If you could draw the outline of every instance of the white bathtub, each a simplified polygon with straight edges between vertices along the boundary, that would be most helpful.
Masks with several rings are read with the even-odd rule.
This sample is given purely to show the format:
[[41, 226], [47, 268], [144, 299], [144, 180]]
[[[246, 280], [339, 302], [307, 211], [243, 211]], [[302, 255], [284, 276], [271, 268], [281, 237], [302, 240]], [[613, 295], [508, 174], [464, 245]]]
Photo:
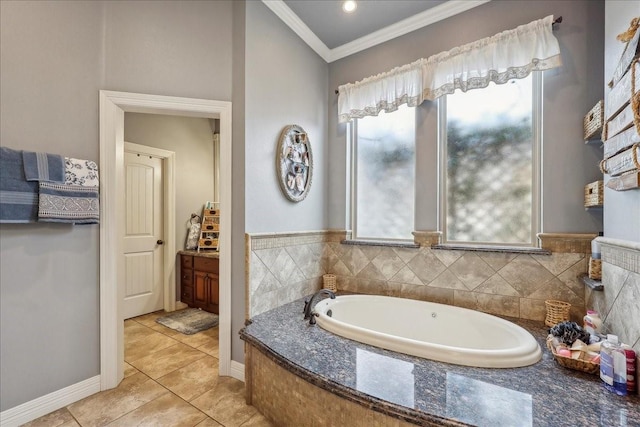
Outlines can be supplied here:
[[369, 295], [349, 295], [319, 301], [314, 308], [318, 314], [317, 325], [338, 335], [371, 345], [411, 355], [454, 364], [477, 367], [504, 368], [520, 367], [533, 364], [541, 359], [542, 352], [535, 338], [527, 331], [514, 323], [485, 313], [452, 306], [408, 299]]

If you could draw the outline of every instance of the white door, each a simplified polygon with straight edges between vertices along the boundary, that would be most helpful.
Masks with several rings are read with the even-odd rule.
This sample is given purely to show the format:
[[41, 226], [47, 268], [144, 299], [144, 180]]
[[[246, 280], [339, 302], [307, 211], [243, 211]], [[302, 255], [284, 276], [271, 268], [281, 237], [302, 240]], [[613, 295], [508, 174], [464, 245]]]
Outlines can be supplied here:
[[125, 319], [159, 310], [163, 308], [163, 203], [163, 160], [149, 155], [125, 152], [125, 225], [124, 247], [125, 269], [125, 292], [123, 312]]

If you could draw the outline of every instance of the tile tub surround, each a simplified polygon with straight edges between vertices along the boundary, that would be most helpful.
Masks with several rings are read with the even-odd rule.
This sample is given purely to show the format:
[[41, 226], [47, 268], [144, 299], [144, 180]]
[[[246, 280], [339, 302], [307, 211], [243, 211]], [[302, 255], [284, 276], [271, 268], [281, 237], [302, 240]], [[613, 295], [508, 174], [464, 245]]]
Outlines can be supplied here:
[[347, 232], [330, 230], [289, 233], [254, 233], [245, 235], [245, 282], [247, 287], [246, 294], [247, 319], [283, 304], [300, 298], [322, 287], [322, 275], [329, 272], [329, 262], [333, 256], [328, 243], [337, 244], [347, 236]]
[[632, 346], [640, 354], [640, 243], [607, 238], [599, 237], [602, 254], [602, 282], [604, 290], [602, 292], [587, 290], [587, 306], [599, 312], [606, 332], [618, 335], [621, 341]]
[[350, 292], [404, 297], [464, 307], [498, 315], [542, 321], [546, 315], [545, 300], [550, 299], [566, 301], [572, 304], [572, 320], [581, 321], [585, 312], [585, 286], [576, 276], [587, 271], [590, 242], [596, 234], [560, 234], [546, 233], [539, 236], [544, 247], [552, 251], [551, 255], [435, 249], [430, 248], [440, 242], [440, 232], [414, 231], [415, 242], [422, 245], [418, 248], [346, 245], [339, 242], [350, 236], [350, 232], [337, 230], [300, 233], [286, 233], [247, 235], [246, 261], [247, 283], [247, 319], [319, 289], [322, 285], [321, 274], [330, 273], [336, 275], [338, 289]]
[[[279, 366], [304, 381], [288, 381], [291, 386], [304, 387], [313, 385], [343, 399], [400, 420], [400, 425], [405, 422], [427, 425], [525, 425], [548, 426], [571, 425], [614, 425], [622, 419], [629, 425], [640, 425], [640, 398], [636, 396], [620, 397], [605, 390], [598, 377], [560, 367], [543, 345], [547, 330], [542, 323], [523, 320], [515, 321], [530, 331], [543, 347], [543, 359], [535, 365], [523, 368], [505, 369], [470, 368], [408, 356], [384, 350], [337, 336], [316, 326], [310, 326], [302, 318], [303, 300], [298, 300], [257, 316], [240, 333], [253, 353], [260, 352], [258, 363], [254, 365], [249, 357], [247, 367], [247, 396], [258, 409], [263, 405], [273, 405], [277, 393], [272, 394], [269, 402], [258, 402], [260, 387], [278, 387], [272, 376], [269, 385], [257, 383], [264, 376], [259, 372], [252, 373], [251, 369], [265, 369], [265, 358], [274, 363], [269, 370]], [[340, 421], [332, 422], [330, 417], [341, 417], [340, 411], [327, 410], [329, 406], [316, 402], [304, 406], [294, 405], [281, 407], [282, 417], [287, 417], [289, 412], [301, 411], [310, 420], [321, 419], [320, 425], [340, 425]], [[296, 402], [307, 393], [285, 386], [278, 400]], [[319, 408], [320, 414], [313, 413], [314, 408]], [[315, 399], [322, 399], [322, 395], [314, 395]], [[277, 424], [282, 424], [276, 419], [270, 419]]]

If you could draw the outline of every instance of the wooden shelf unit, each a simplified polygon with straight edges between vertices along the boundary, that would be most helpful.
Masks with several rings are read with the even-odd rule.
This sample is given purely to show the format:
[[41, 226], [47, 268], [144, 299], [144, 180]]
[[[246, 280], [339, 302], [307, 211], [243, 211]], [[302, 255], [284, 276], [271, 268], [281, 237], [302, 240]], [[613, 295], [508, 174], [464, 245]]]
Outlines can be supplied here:
[[201, 229], [197, 249], [199, 253], [202, 250], [208, 250], [219, 251], [220, 216], [219, 203], [213, 202], [207, 202], [203, 210]]

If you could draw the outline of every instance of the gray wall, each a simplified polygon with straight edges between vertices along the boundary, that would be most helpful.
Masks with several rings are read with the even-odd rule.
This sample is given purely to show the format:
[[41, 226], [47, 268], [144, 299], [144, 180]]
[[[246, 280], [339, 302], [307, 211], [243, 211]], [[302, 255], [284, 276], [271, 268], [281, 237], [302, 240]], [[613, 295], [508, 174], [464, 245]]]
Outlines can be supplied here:
[[[224, 100], [231, 100], [232, 1], [185, 2], [1, 1], [0, 6], [0, 43], [2, 54], [0, 62], [0, 140], [2, 145], [16, 149], [44, 151], [98, 161], [99, 141], [98, 90], [103, 89]], [[99, 374], [99, 226], [31, 225], [1, 225], [0, 230], [0, 410], [5, 410]], [[234, 300], [233, 310], [244, 311], [244, 300]], [[244, 269], [232, 272], [234, 279], [244, 281]], [[237, 338], [233, 344], [242, 351], [242, 343]]]
[[[81, 226], [32, 224], [14, 225], [3, 224], [0, 229], [0, 410], [4, 410], [99, 374], [99, 346], [98, 251], [99, 229], [97, 225]], [[0, 45], [2, 53], [0, 64], [0, 139], [2, 146], [35, 151], [46, 151], [71, 157], [98, 160], [98, 90], [101, 84], [102, 33], [102, 7], [99, 3], [81, 2], [2, 2], [0, 6]]]
[[[175, 241], [177, 250], [184, 249], [187, 234], [190, 224], [190, 216], [192, 212], [201, 215], [203, 206], [206, 201], [214, 201], [214, 162], [212, 120], [205, 118], [183, 117], [135, 113], [125, 113], [124, 137], [125, 141], [175, 152]], [[180, 280], [178, 258], [177, 256], [174, 268], [176, 275], [177, 295], [180, 295], [179, 288]]]
[[105, 1], [105, 88], [113, 90], [219, 100], [231, 100], [232, 75], [231, 66], [231, 35], [232, 1], [187, 1]]
[[[465, 12], [330, 64], [329, 71], [329, 88], [332, 92], [341, 84], [358, 81], [364, 78], [439, 52], [539, 19], [551, 14], [565, 17], [555, 34], [559, 41], [564, 64], [561, 68], [546, 72], [544, 82], [544, 137], [543, 232], [591, 232], [601, 230], [602, 212], [585, 211], [583, 204], [584, 185], [601, 178], [598, 166], [602, 153], [598, 147], [584, 145], [582, 126], [584, 116], [603, 95], [602, 78], [603, 22], [604, 1], [542, 1], [528, 2], [495, 0]], [[425, 102], [417, 110], [416, 230], [437, 230], [437, 164], [436, 109], [434, 103]], [[348, 172], [345, 166], [345, 124], [337, 124], [337, 95], [331, 95], [329, 105], [329, 191], [330, 195], [329, 228], [349, 229], [346, 185]]]
[[[604, 236], [631, 241], [640, 242], [640, 202], [640, 190], [634, 190], [622, 192], [617, 192], [605, 187], [604, 224]], [[604, 44], [604, 73], [605, 101], [609, 91], [606, 86], [612, 75], [617, 65], [625, 45], [615, 39], [617, 35], [627, 30], [632, 17], [640, 16], [640, 1], [636, 0], [630, 1], [615, 1], [610, 0], [606, 1]], [[605, 182], [609, 180], [609, 175], [605, 175]]]
[[[273, 13], [262, 2], [250, 1], [247, 5], [245, 71], [246, 92], [245, 121], [246, 232], [268, 232], [317, 230], [326, 228], [327, 205], [326, 174], [325, 168], [327, 148], [326, 136], [327, 122], [328, 65]], [[297, 203], [290, 202], [283, 196], [277, 180], [275, 165], [277, 143], [282, 129], [288, 124], [298, 124], [307, 130], [312, 148], [314, 168], [311, 189], [304, 201]]]
[[[243, 346], [237, 335], [245, 320], [245, 256], [244, 233], [249, 232], [316, 230], [326, 228], [327, 206], [327, 190], [325, 166], [327, 149], [326, 140], [327, 118], [327, 64], [319, 57], [278, 18], [259, 1], [242, 2], [238, 1], [233, 3], [233, 201], [234, 219], [232, 241], [232, 360], [244, 362]], [[275, 152], [280, 132], [287, 124], [299, 124], [309, 133], [314, 157], [314, 173], [312, 187], [306, 199], [298, 204], [287, 201], [280, 191], [275, 169]]]
[[[234, 215], [232, 222], [232, 260], [232, 277], [231, 298], [233, 306], [231, 322], [232, 326], [231, 333], [233, 342], [232, 349], [232, 360], [244, 361], [244, 346], [238, 343], [237, 332], [244, 326], [245, 316], [244, 304], [245, 298], [245, 244], [244, 240], [245, 228], [245, 134], [245, 51], [246, 5], [244, 1], [234, 1], [233, 6], [233, 42], [232, 66], [234, 73], [233, 83], [232, 116], [232, 133], [233, 137], [232, 152], [233, 165], [232, 172], [232, 208]], [[238, 306], [242, 304], [242, 310]]]

